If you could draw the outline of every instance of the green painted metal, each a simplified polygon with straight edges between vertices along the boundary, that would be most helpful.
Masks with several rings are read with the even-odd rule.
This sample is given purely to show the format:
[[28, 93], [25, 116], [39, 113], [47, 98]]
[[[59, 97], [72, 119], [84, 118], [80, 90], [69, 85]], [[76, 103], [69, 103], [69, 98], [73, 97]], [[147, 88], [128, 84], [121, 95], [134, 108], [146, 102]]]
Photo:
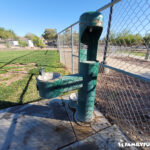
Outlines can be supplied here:
[[62, 93], [70, 91], [81, 88], [83, 85], [83, 77], [77, 74], [73, 75], [63, 76], [63, 77], [59, 79], [55, 79], [54, 81], [45, 81], [39, 80], [37, 77], [37, 85], [39, 92], [41, 98], [48, 99], [56, 97], [62, 94]]
[[79, 60], [82, 61], [86, 61], [87, 59], [87, 49], [80, 49], [79, 54]]
[[[86, 60], [95, 60], [96, 62], [97, 53], [98, 41], [100, 36], [102, 32], [103, 26], [103, 17], [101, 13], [97, 12], [87, 12], [83, 14], [82, 14], [79, 21], [80, 26], [79, 29], [79, 62], [82, 61], [84, 61], [86, 57]], [[87, 47], [87, 49], [85, 49], [86, 52], [82, 52], [83, 50], [82, 50], [83, 45], [86, 45]]]
[[[95, 98], [95, 92], [96, 88], [97, 78], [99, 67], [99, 62], [96, 60], [97, 56], [98, 41], [103, 29], [103, 17], [101, 13], [97, 12], [87, 12], [82, 15], [81, 16], [79, 22], [80, 25], [79, 30], [79, 74], [84, 77], [83, 78], [83, 86], [82, 88], [78, 90], [78, 99], [77, 118], [78, 120], [83, 122], [87, 122], [91, 120], [93, 115], [94, 106]], [[87, 49], [83, 49], [82, 47], [87, 47]]]
[[99, 70], [99, 62], [93, 61], [85, 61], [80, 63], [80, 69], [79, 73], [82, 77], [83, 75], [83, 86], [82, 88], [78, 90], [78, 102], [77, 115], [77, 119], [81, 121], [86, 122], [90, 121], [92, 119], [94, 107], [95, 97], [96, 86], [98, 70]]
[[47, 99], [56, 97], [65, 92], [74, 90], [79, 88], [78, 93], [77, 114], [77, 119], [80, 121], [87, 122], [91, 120], [93, 115], [95, 97], [95, 93], [97, 80], [97, 76], [99, 68], [99, 62], [96, 60], [97, 54], [98, 41], [103, 29], [103, 17], [101, 13], [97, 12], [88, 12], [81, 15], [79, 23], [80, 24], [79, 33], [79, 74], [77, 74], [66, 76], [50, 81], [45, 81], [39, 80], [37, 77], [37, 86], [39, 90], [40, 96]]
[[81, 15], [80, 20], [79, 18], [79, 23], [80, 25], [79, 30], [80, 34], [79, 34], [81, 42], [88, 45], [90, 42], [90, 40], [94, 38], [96, 40], [98, 40], [102, 32], [103, 22], [103, 17], [101, 13], [97, 12], [93, 11], [95, 12], [87, 12]]
[[97, 52], [98, 41], [100, 36], [102, 32], [103, 26], [103, 17], [101, 13], [97, 12], [87, 12], [82, 15], [81, 16], [79, 21], [80, 25], [79, 30], [79, 55], [80, 53], [79, 61], [83, 61], [82, 58], [83, 58], [82, 54], [85, 54], [80, 52], [81, 50], [82, 52], [82, 46], [83, 44], [87, 45], [88, 48], [87, 53], [87, 60], [96, 60]]

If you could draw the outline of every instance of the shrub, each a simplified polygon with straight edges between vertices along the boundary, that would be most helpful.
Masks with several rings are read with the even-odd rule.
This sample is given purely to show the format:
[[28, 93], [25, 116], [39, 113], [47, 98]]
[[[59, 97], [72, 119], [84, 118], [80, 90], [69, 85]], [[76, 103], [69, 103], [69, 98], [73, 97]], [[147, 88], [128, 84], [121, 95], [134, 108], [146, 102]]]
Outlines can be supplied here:
[[10, 44], [11, 43], [7, 42], [6, 43], [7, 48], [10, 48]]
[[27, 42], [23, 40], [19, 40], [19, 44], [21, 47], [25, 47], [28, 46]]
[[5, 30], [5, 29], [0, 27], [0, 38], [3, 39], [16, 39], [17, 37], [15, 33], [13, 32], [15, 31], [9, 30]]
[[33, 39], [33, 42], [34, 46], [42, 48], [46, 47], [45, 46], [42, 41], [39, 37], [35, 36]]
[[113, 37], [111, 33], [110, 35], [110, 39], [109, 40], [112, 44], [122, 46], [130, 46], [142, 44], [143, 40], [141, 35], [139, 34], [132, 34], [128, 31], [124, 31], [120, 33], [115, 35], [114, 33]]
[[36, 35], [32, 33], [27, 33], [25, 36], [25, 38], [29, 39], [27, 40], [32, 40], [33, 42], [33, 39]]

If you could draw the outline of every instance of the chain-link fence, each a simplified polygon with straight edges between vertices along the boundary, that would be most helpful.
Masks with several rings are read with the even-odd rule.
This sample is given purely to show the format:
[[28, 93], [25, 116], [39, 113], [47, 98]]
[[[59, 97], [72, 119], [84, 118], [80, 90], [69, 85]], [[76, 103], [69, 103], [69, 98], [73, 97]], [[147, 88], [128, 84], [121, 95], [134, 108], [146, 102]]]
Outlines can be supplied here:
[[[102, 7], [106, 9], [99, 9], [104, 17], [104, 25], [103, 32], [99, 41], [99, 45], [97, 58], [100, 62], [100, 72], [98, 76], [97, 88], [96, 97], [96, 104], [105, 115], [108, 118], [113, 122], [119, 125], [122, 130], [134, 141], [150, 141], [150, 73], [150, 57], [149, 59], [150, 51], [150, 9], [150, 1], [146, 0], [122, 0], [111, 7]], [[74, 73], [78, 73], [78, 46], [79, 24], [78, 22], [63, 30], [58, 36], [58, 47], [60, 54], [60, 60], [66, 67], [70, 72]], [[110, 2], [114, 2], [113, 0]]]
[[78, 29], [79, 27], [78, 22], [76, 25], [72, 26], [69, 28], [65, 30], [58, 35], [58, 47], [60, 54], [60, 62], [64, 64], [70, 72], [75, 73], [79, 72], [78, 71], [78, 46], [79, 34]]

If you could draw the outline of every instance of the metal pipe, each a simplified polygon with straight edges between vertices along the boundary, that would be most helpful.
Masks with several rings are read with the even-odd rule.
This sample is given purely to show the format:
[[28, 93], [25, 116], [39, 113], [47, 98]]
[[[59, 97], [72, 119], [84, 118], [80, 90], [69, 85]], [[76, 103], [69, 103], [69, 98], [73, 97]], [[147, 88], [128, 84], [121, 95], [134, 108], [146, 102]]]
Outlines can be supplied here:
[[59, 34], [63, 32], [73, 26], [79, 23], [79, 21], [78, 21], [74, 23], [64, 29], [57, 34]]
[[60, 45], [59, 34], [57, 36], [57, 48], [59, 52], [60, 58], [60, 63], [61, 61], [61, 56]]
[[148, 60], [150, 56], [150, 45], [148, 45], [147, 47], [146, 45], [147, 51], [145, 56], [145, 60]]
[[[108, 47], [109, 37], [111, 24], [112, 17], [113, 9], [113, 5], [112, 7], [111, 5], [110, 10], [109, 18], [107, 31], [106, 42], [104, 51], [103, 64], [106, 64], [106, 56]], [[112, 0], [111, 0], [112, 2], [114, 1]]]
[[110, 7], [117, 3], [121, 1], [122, 0], [115, 0], [107, 4], [101, 8], [96, 11], [100, 12], [108, 8], [109, 7]]
[[72, 40], [71, 44], [72, 42], [71, 48], [72, 46], [72, 74], [74, 74], [74, 62], [73, 64], [74, 60], [73, 57], [74, 59], [73, 54], [74, 54], [73, 50], [74, 52], [73, 45], [74, 47], [73, 38], [73, 26], [71, 26], [71, 42]]

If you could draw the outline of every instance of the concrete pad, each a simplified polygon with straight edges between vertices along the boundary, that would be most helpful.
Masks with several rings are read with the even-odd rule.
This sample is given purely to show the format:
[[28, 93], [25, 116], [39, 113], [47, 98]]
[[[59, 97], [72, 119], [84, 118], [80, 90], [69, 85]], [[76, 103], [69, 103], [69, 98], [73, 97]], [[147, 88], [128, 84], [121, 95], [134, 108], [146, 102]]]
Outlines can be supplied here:
[[66, 147], [61, 149], [62, 150], [122, 150], [120, 149], [129, 150], [134, 150], [137, 149], [133, 147], [131, 148], [122, 148], [118, 146], [118, 142], [122, 141], [125, 142], [129, 142], [129, 141], [123, 134], [116, 125], [109, 127], [89, 137], [81, 141], [75, 143]]
[[119, 129], [117, 126], [112, 126], [104, 116], [95, 108], [94, 113], [94, 118], [90, 125], [85, 127], [79, 125], [74, 122], [74, 117], [75, 111], [69, 109], [68, 104], [69, 96], [64, 96], [63, 98], [59, 98], [50, 100], [45, 100], [24, 105], [17, 106], [6, 109], [0, 110], [0, 150], [44, 150], [54, 150], [58, 149], [67, 150], [101, 150], [105, 149], [110, 150], [118, 150], [118, 142], [123, 141], [127, 141], [127, 139]]
[[69, 100], [69, 96], [63, 96], [62, 99], [64, 103], [66, 110], [70, 119], [72, 125], [74, 129], [75, 134], [78, 141], [87, 138], [87, 137], [92, 135], [110, 126], [111, 126], [111, 125], [105, 117], [95, 108], [94, 113], [94, 118], [90, 124], [88, 125], [90, 126], [82, 126], [77, 124], [74, 119], [75, 111], [70, 109], [68, 105]]
[[63, 146], [67, 145], [75, 141], [76, 139], [66, 112], [61, 99], [55, 99], [51, 100], [47, 100], [33, 103], [25, 105], [19, 106], [14, 107], [0, 111], [0, 149], [5, 150], [7, 149], [12, 150], [22, 150], [20, 149], [29, 150], [53, 150], [58, 149]]

